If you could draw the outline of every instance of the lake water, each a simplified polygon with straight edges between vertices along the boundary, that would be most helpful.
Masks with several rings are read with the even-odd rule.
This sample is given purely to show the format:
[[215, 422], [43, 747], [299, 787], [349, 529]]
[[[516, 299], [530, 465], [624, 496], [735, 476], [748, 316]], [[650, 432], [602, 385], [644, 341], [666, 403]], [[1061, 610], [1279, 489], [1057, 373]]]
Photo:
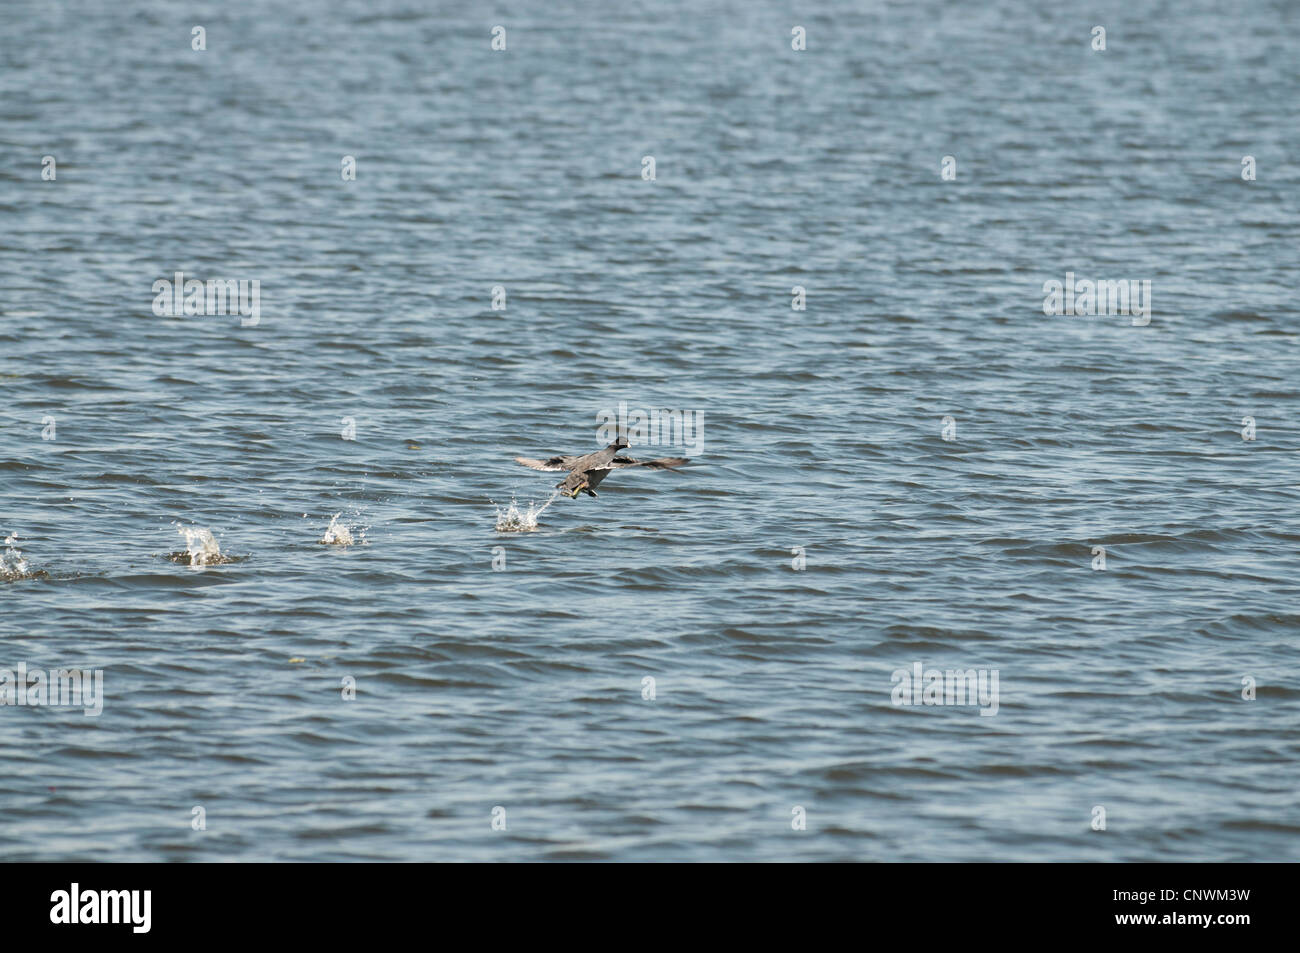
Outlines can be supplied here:
[[[0, 411], [1, 668], [102, 670], [102, 707], [0, 707], [0, 857], [11, 860], [841, 860], [1300, 860], [1300, 351], [1297, 132], [1300, 127], [1300, 12], [1292, 3], [839, 3], [800, 13], [772, 2], [512, 5], [510, 13], [417, 0], [225, 4], [199, 16], [162, 1], [8, 4], [0, 44]], [[633, 457], [690, 456], [678, 472], [615, 470], [593, 498], [556, 498], [528, 532], [498, 532], [498, 509], [541, 507], [563, 475], [524, 469], [511, 459], [596, 451], [599, 414], [688, 412], [694, 445], [633, 446]], [[1149, 316], [1045, 314], [1045, 282], [1149, 280]], [[184, 278], [258, 281], [257, 314], [155, 314], [155, 282]], [[985, 703], [895, 704], [916, 668], [973, 672]]]

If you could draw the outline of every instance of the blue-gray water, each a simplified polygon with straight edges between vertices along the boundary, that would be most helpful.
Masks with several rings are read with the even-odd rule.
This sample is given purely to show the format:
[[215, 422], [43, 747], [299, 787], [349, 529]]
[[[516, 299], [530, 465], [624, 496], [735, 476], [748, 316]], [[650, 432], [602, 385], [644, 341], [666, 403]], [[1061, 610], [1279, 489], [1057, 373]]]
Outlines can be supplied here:
[[[1299, 860], [1300, 330], [1296, 309], [1300, 14], [1292, 3], [844, 3], [797, 10], [772, 2], [512, 5], [500, 10], [412, 0], [225, 4], [195, 12], [167, 2], [6, 4], [0, 50], [0, 537], [15, 533], [26, 576], [0, 583], [1, 668], [102, 668], [104, 711], [0, 707], [0, 857], [17, 860]], [[681, 472], [615, 471], [594, 498], [556, 499], [532, 533], [496, 533], [494, 504], [545, 502], [556, 479], [510, 459], [596, 450], [596, 414], [619, 404], [702, 414], [703, 448], [633, 447], [634, 456], [691, 455]], [[1151, 318], [1045, 316], [1043, 284], [1070, 272], [1089, 279], [1151, 281]], [[260, 281], [260, 318], [154, 315], [154, 281], [185, 276]], [[894, 705], [892, 672], [923, 668], [998, 670], [999, 708]], [[200, 568], [177, 564], [178, 524], [210, 529], [233, 562]], [[335, 513], [365, 542], [342, 548], [317, 543]]]

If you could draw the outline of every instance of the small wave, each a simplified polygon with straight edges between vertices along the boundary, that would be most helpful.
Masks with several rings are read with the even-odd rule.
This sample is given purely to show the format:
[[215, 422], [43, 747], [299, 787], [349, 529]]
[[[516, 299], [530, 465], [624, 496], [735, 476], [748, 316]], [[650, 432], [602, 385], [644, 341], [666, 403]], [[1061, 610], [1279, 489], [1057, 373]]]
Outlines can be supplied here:
[[26, 559], [17, 545], [18, 537], [16, 533], [12, 533], [4, 539], [5, 550], [0, 556], [0, 581], [15, 581], [27, 579], [35, 579], [48, 578], [48, 573], [43, 570], [32, 571]]
[[527, 510], [521, 510], [513, 497], [508, 507], [503, 511], [500, 507], [493, 504], [496, 508], [496, 519], [495, 528], [497, 532], [528, 532], [535, 531], [538, 526], [538, 518], [560, 494], [558, 488], [547, 501], [539, 507], [536, 503], [529, 503]]

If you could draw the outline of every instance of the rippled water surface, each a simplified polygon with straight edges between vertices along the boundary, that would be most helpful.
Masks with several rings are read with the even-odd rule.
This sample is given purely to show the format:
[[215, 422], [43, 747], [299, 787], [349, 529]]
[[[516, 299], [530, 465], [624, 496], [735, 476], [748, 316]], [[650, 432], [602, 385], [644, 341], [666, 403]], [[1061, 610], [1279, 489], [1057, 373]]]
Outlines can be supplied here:
[[[0, 533], [0, 667], [103, 669], [103, 709], [0, 707], [0, 857], [19, 860], [1300, 860], [1300, 513], [1299, 11], [1292, 3], [837, 3], [799, 11], [773, 2], [513, 5], [507, 12], [418, 0], [220, 4], [199, 15], [169, 2], [42, 3], [9, 3], [0, 42]], [[698, 414], [700, 446], [632, 447], [634, 457], [691, 456], [678, 472], [614, 471], [595, 497], [551, 498], [558, 478], [511, 460], [598, 450], [597, 414], [620, 404]], [[1045, 316], [1043, 284], [1080, 278], [1151, 281], [1151, 319]], [[260, 316], [155, 315], [153, 283], [174, 276], [259, 281]], [[895, 671], [997, 670], [997, 714], [969, 705], [894, 705]]]

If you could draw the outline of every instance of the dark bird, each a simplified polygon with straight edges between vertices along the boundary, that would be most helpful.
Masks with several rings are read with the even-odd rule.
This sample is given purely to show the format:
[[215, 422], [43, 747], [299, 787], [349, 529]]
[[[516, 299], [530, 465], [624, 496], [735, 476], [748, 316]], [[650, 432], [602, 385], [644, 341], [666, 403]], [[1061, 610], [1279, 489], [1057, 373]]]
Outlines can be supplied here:
[[640, 467], [656, 470], [673, 469], [690, 461], [686, 458], [669, 457], [646, 461], [639, 461], [629, 457], [618, 456], [617, 452], [630, 446], [624, 437], [620, 437], [602, 450], [582, 456], [562, 455], [540, 460], [523, 457], [515, 457], [516, 462], [536, 470], [569, 471], [568, 477], [556, 485], [566, 495], [575, 500], [582, 491], [593, 497], [597, 496], [593, 489], [614, 469]]

